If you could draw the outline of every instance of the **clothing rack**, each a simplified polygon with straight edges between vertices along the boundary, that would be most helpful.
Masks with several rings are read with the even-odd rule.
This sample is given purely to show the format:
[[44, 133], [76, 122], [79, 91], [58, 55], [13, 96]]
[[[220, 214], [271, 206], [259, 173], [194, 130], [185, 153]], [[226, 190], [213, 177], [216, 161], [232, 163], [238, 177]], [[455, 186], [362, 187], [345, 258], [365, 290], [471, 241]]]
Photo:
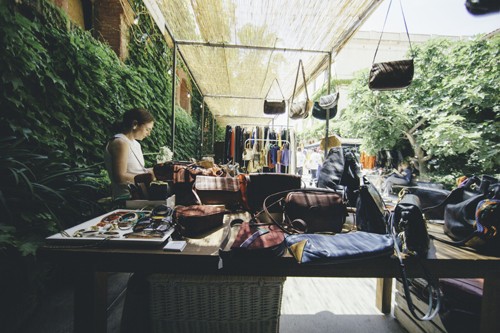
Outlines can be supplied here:
[[[281, 139], [282, 144], [286, 144], [288, 145], [288, 149], [290, 156], [290, 161], [291, 159], [291, 155], [295, 153], [291, 148], [290, 141]], [[286, 166], [285, 167], [285, 173], [289, 173], [290, 169], [290, 164]], [[246, 144], [250, 141], [252, 141], [253, 140], [250, 138], [246, 140], [245, 139], [244, 145], [246, 148]], [[268, 140], [269, 139], [253, 139], [255, 141], [262, 141], [264, 142]], [[275, 141], [279, 141], [277, 140], [272, 140]]]

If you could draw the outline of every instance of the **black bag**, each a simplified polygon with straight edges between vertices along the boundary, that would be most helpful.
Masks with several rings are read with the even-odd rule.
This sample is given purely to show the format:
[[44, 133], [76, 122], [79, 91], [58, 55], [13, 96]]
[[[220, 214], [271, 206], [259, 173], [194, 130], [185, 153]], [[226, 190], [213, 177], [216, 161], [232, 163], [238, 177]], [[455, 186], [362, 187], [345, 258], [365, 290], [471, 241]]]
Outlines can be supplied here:
[[328, 119], [330, 119], [334, 118], [337, 114], [338, 106], [336, 105], [331, 108], [327, 109], [322, 108], [319, 104], [319, 102], [314, 102], [312, 113], [312, 116], [317, 119], [323, 120], [327, 120], [327, 110], [329, 110], [329, 115]]
[[358, 194], [357, 192], [360, 182], [360, 171], [355, 156], [350, 152], [344, 153], [344, 149], [341, 147], [337, 147], [330, 149], [327, 158], [324, 162], [318, 176], [317, 188], [338, 189], [344, 189], [346, 193], [347, 203], [350, 207], [356, 204]]
[[[279, 83], [276, 78], [275, 78], [270, 86], [265, 98], [266, 98], [264, 102], [264, 114], [274, 115], [286, 113], [286, 104], [285, 99], [280, 87]], [[267, 100], [267, 98], [274, 82], [276, 82], [282, 96], [282, 100], [278, 101], [273, 101]]]
[[[404, 196], [396, 206], [389, 219], [389, 224], [394, 240], [396, 254], [400, 263], [401, 277], [406, 301], [411, 314], [416, 319], [422, 321], [432, 320], [439, 312], [441, 305], [441, 294], [439, 288], [439, 283], [437, 279], [433, 279], [426, 267], [420, 260], [427, 257], [429, 246], [429, 236], [427, 232], [426, 224], [419, 206], [420, 204], [417, 196], [409, 194]], [[422, 315], [416, 311], [413, 301], [413, 297], [410, 290], [410, 283], [407, 277], [405, 265], [402, 256], [403, 252], [414, 257], [418, 260], [425, 275], [425, 281], [427, 282], [428, 298], [427, 311]]]
[[414, 73], [414, 63], [412, 58], [407, 60], [391, 61], [389, 62], [373, 63], [370, 71], [369, 82], [369, 88], [372, 90], [394, 90], [408, 87], [412, 81]]
[[410, 194], [406, 194], [396, 206], [391, 217], [393, 226], [397, 234], [399, 243], [404, 253], [413, 253], [425, 258], [428, 252], [430, 239], [427, 230], [427, 226], [420, 208], [420, 202], [417, 196]]
[[[392, 2], [389, 3], [388, 9], [378, 44], [373, 58], [372, 65], [369, 76], [369, 88], [372, 90], [392, 90], [406, 88], [411, 84], [414, 73], [414, 66], [413, 59], [375, 63], [376, 56], [379, 48], [386, 22]], [[413, 54], [411, 43], [402, 6], [400, 1], [401, 10], [410, 47], [410, 52]]]
[[356, 205], [356, 225], [358, 230], [375, 233], [382, 234], [388, 233], [388, 212], [386, 208], [382, 197], [374, 185], [370, 183], [365, 179], [362, 180], [364, 184], [359, 187], [359, 193]]
[[425, 215], [426, 219], [437, 220], [444, 220], [444, 205], [436, 204], [444, 202], [451, 192], [448, 190], [424, 187], [407, 187], [403, 189], [403, 194], [411, 194], [415, 195], [419, 198], [421, 206], [420, 206]]

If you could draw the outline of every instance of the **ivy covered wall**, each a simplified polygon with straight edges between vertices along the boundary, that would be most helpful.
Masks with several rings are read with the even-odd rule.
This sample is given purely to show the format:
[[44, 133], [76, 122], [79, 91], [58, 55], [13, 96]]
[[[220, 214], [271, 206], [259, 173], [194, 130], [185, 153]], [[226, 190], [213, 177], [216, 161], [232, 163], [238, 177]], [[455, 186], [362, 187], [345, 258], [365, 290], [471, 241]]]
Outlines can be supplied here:
[[[81, 167], [102, 163], [102, 151], [105, 143], [112, 134], [111, 125], [121, 118], [122, 113], [131, 107], [146, 107], [157, 119], [152, 135], [141, 143], [149, 164], [154, 163], [154, 156], [161, 146], [171, 144], [171, 105], [172, 77], [168, 70], [172, 63], [172, 53], [151, 19], [147, 18], [132, 26], [130, 32], [129, 57], [124, 64], [107, 45], [98, 41], [89, 33], [70, 23], [65, 14], [45, 0], [25, 1], [2, 0], [0, 16], [0, 27], [4, 51], [0, 62], [1, 80], [0, 103], [2, 107], [0, 118], [0, 130], [4, 136], [14, 135], [26, 137], [32, 147], [48, 152], [60, 151], [61, 158], [71, 165]], [[200, 103], [192, 102], [192, 117], [179, 107], [176, 108], [176, 159], [185, 159], [198, 156], [200, 147], [199, 141], [191, 139], [200, 135]], [[142, 3], [136, 3], [136, 12], [143, 12]]]

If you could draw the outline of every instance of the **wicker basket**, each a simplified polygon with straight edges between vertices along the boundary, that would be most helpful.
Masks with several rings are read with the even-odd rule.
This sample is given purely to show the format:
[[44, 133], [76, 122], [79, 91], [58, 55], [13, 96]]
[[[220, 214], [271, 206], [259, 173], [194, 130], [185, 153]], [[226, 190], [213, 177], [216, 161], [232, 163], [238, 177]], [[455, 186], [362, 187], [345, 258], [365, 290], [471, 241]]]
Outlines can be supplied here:
[[278, 332], [284, 277], [223, 276], [192, 276], [156, 274], [149, 278], [151, 294], [151, 306], [152, 332], [210, 332], [223, 333], [246, 332], [251, 333]]

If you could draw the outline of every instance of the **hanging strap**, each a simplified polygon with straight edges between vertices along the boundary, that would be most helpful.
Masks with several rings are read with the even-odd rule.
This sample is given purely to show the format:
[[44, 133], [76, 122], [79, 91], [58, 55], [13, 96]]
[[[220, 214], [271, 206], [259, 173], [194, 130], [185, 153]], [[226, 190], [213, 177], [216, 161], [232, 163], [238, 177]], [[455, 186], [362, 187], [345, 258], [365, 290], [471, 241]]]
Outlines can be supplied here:
[[[373, 59], [372, 64], [375, 63], [375, 59], [377, 54], [385, 28], [385, 27], [390, 10], [392, 2], [392, 0], [391, 0], [388, 7], [383, 26], [382, 30], [377, 46]], [[402, 5], [401, 0], [399, 0], [402, 15], [408, 40], [410, 47], [410, 52], [413, 59], [413, 50], [412, 48], [409, 34], [405, 17]]]
[[293, 101], [295, 96], [298, 80], [300, 70], [302, 69], [302, 73], [304, 84], [304, 86], [306, 94], [306, 98], [309, 99], [309, 97], [307, 89], [307, 84], [305, 75], [305, 71], [303, 63], [301, 59], [300, 58], [298, 68], [295, 81], [293, 94], [292, 97], [292, 103]]
[[282, 91], [278, 81], [277, 78], [274, 78], [274, 79], [268, 90], [264, 99], [267, 99], [267, 97], [275, 81], [277, 84], [279, 89], [282, 96], [283, 100], [285, 100], [285, 98]]

